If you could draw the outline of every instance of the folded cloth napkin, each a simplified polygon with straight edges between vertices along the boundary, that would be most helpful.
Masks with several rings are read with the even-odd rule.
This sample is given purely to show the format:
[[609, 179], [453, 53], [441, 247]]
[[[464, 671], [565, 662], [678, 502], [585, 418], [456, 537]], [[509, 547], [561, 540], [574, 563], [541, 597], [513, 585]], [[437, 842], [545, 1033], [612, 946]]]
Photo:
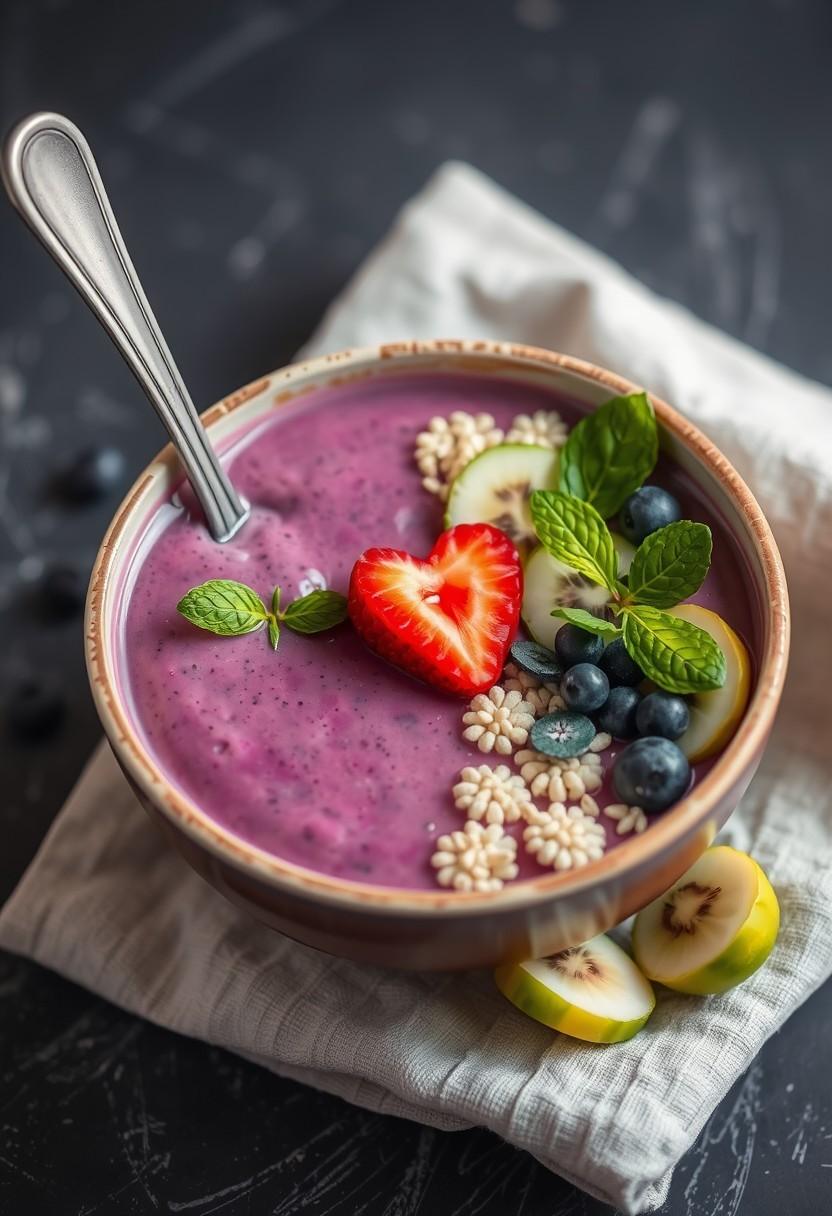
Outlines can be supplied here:
[[783, 929], [771, 961], [746, 984], [722, 997], [705, 1000], [660, 993], [657, 1010], [644, 1031], [629, 1043], [596, 1048], [559, 1036], [520, 1015], [496, 993], [488, 974], [400, 974], [333, 959], [281, 937], [245, 918], [191, 872], [143, 816], [105, 747], [98, 750], [0, 919], [0, 946], [25, 954], [154, 1022], [225, 1047], [282, 1074], [310, 1083], [365, 1107], [451, 1130], [484, 1124], [592, 1194], [632, 1214], [662, 1204], [673, 1167], [762, 1044], [832, 970], [832, 869], [827, 862], [832, 814], [827, 609], [832, 589], [832, 395], [719, 334], [633, 281], [620, 268], [539, 217], [468, 167], [448, 164], [404, 211], [390, 234], [330, 311], [306, 354], [379, 341], [438, 336], [507, 338], [554, 348], [602, 363], [659, 393], [698, 422], [731, 457], [765, 506], [788, 566], [796, 625], [790, 682], [778, 725], [758, 774], [725, 835], [730, 842], [753, 851], [773, 879], [783, 910]]

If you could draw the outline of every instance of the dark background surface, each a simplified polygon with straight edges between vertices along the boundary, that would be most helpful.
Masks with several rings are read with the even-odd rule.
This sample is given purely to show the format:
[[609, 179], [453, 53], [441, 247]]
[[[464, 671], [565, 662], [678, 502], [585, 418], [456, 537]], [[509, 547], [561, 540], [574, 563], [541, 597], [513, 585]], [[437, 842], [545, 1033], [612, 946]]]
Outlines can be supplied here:
[[[687, 4], [536, 0], [288, 0], [284, 3], [8, 1], [0, 5], [0, 113], [3, 128], [32, 109], [58, 108], [80, 124], [91, 140], [128, 246], [199, 407], [289, 359], [403, 202], [448, 156], [468, 159], [551, 217], [603, 248], [644, 280], [716, 324], [823, 382], [832, 382], [832, 350], [828, 341], [832, 7], [826, 0], [756, 0]], [[547, 1216], [609, 1212], [485, 1132], [443, 1134], [367, 1113], [141, 1022], [26, 962], [0, 956], [0, 1213], [336, 1214]], [[0, 899], [9, 894], [100, 734], [83, 675], [80, 619], [48, 625], [35, 605], [43, 564], [71, 559], [85, 575], [118, 496], [88, 509], [66, 510], [49, 490], [60, 464], [90, 441], [114, 443], [127, 455], [124, 488], [162, 442], [156, 419], [90, 315], [14, 216], [0, 208], [0, 694], [5, 704], [22, 676], [55, 679], [67, 698], [68, 718], [50, 741], [25, 747], [4, 732], [0, 741]], [[664, 1216], [829, 1212], [832, 1208], [832, 992], [827, 985], [790, 1021], [723, 1103], [676, 1175]]]

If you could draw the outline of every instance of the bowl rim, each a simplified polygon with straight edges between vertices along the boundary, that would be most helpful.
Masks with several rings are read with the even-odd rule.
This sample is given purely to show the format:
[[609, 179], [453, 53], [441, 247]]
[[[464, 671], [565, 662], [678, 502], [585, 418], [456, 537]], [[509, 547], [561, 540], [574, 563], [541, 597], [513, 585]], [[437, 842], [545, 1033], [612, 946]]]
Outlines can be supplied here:
[[[112, 572], [122, 564], [118, 541], [155, 481], [179, 466], [171, 444], [166, 445], [135, 481], [117, 509], [98, 550], [91, 577], [85, 612], [85, 650], [88, 675], [97, 712], [119, 763], [137, 788], [175, 827], [217, 859], [280, 892], [342, 909], [409, 917], [429, 916], [435, 913], [470, 916], [531, 907], [595, 886], [659, 858], [664, 850], [706, 823], [710, 811], [742, 780], [764, 746], [775, 716], [787, 668], [790, 626], [785, 572], [773, 535], [758, 502], [731, 463], [703, 433], [665, 401], [647, 391], [661, 425], [722, 485], [744, 523], [768, 591], [764, 612], [767, 627], [755, 687], [739, 728], [713, 767], [674, 808], [673, 814], [654, 822], [647, 833], [629, 838], [587, 868], [526, 878], [489, 894], [387, 887], [322, 874], [284, 860], [250, 844], [216, 822], [167, 780], [123, 708], [111, 654], [105, 604]], [[640, 385], [586, 360], [536, 347], [505, 341], [433, 339], [355, 348], [295, 363], [247, 384], [201, 414], [207, 428], [272, 389], [279, 388], [276, 405], [298, 396], [303, 381], [331, 374], [335, 381], [381, 368], [386, 361], [428, 363], [437, 359], [471, 372], [473, 361], [485, 370], [556, 369], [612, 390], [613, 394], [641, 391]]]

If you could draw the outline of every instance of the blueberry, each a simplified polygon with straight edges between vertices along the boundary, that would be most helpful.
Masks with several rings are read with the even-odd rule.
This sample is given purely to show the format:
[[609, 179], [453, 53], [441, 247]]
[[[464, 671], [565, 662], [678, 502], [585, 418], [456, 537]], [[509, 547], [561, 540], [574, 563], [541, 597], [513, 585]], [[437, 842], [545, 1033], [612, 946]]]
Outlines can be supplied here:
[[634, 544], [638, 545], [651, 533], [681, 518], [681, 506], [671, 494], [657, 486], [643, 486], [627, 499], [619, 515], [619, 522], [622, 533]]
[[558, 681], [562, 675], [562, 668], [554, 653], [545, 647], [531, 641], [515, 640], [510, 649], [510, 654], [512, 659], [519, 667], [543, 681]]
[[622, 686], [635, 686], [643, 680], [644, 676], [642, 671], [629, 655], [621, 638], [615, 638], [605, 649], [598, 663], [599, 667], [607, 674], [611, 687]]
[[638, 739], [623, 750], [615, 760], [613, 768], [613, 783], [618, 797], [629, 805], [636, 805], [651, 813], [662, 811], [678, 800], [687, 790], [690, 779], [690, 767], [687, 759], [676, 744], [664, 738], [652, 736]]
[[589, 714], [600, 708], [607, 701], [610, 691], [608, 677], [596, 666], [589, 662], [582, 662], [571, 667], [562, 678], [560, 685], [560, 693], [567, 708], [581, 714]]
[[637, 718], [638, 733], [643, 736], [660, 736], [670, 740], [675, 740], [683, 734], [689, 725], [690, 713], [688, 705], [683, 697], [663, 691], [655, 691], [645, 696], [638, 709]]
[[535, 751], [563, 759], [578, 756], [585, 752], [595, 736], [595, 727], [590, 719], [581, 713], [567, 712], [562, 711], [544, 715], [531, 726], [530, 737], [531, 746]]
[[100, 499], [117, 486], [123, 477], [125, 462], [122, 454], [117, 448], [102, 446], [95, 446], [83, 450], [76, 455], [72, 462], [64, 471], [60, 479], [60, 487], [66, 499], [74, 503], [81, 504], [93, 502]]
[[61, 723], [65, 712], [65, 705], [63, 699], [57, 689], [47, 682], [29, 678], [21, 682], [13, 692], [7, 708], [7, 723], [13, 734], [20, 738], [33, 741], [51, 735]]
[[603, 642], [601, 637], [570, 623], [566, 623], [559, 628], [555, 636], [555, 653], [565, 669], [581, 663], [597, 663], [603, 651]]
[[38, 584], [38, 598], [42, 613], [48, 620], [59, 621], [71, 619], [83, 610], [86, 593], [86, 581], [76, 567], [65, 564], [55, 564], [46, 568]]
[[636, 689], [622, 685], [611, 689], [608, 699], [598, 712], [595, 719], [598, 729], [620, 739], [634, 739], [638, 733], [636, 722], [636, 714], [641, 701], [641, 695]]

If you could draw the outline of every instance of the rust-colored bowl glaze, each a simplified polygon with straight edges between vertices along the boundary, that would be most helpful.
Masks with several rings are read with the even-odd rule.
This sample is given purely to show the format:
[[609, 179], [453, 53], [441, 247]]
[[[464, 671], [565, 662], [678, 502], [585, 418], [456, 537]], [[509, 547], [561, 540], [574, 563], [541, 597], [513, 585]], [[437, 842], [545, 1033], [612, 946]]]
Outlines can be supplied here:
[[[663, 448], [698, 484], [727, 521], [748, 562], [758, 606], [760, 646], [757, 679], [745, 717], [719, 761], [675, 808], [642, 835], [630, 838], [586, 869], [517, 882], [494, 894], [399, 890], [347, 881], [309, 871], [251, 846], [217, 824], [167, 780], [132, 722], [120, 688], [115, 661], [119, 607], [132, 554], [156, 508], [182, 475], [169, 446], [141, 475], [115, 515], [96, 560], [87, 604], [86, 641], [88, 671], [97, 709], [117, 758], [143, 804], [194, 868], [228, 898], [274, 928], [309, 945], [358, 960], [414, 968], [461, 969], [549, 953], [603, 931], [639, 909], [666, 889], [703, 852], [735, 806], [753, 776], [772, 725], [785, 677], [789, 636], [787, 591], [779, 553], [761, 509], [733, 467], [709, 440], [667, 404], [653, 397]], [[224, 448], [239, 429], [293, 398], [352, 378], [400, 376], [427, 371], [463, 371], [540, 383], [593, 406], [636, 387], [620, 377], [583, 361], [535, 348], [495, 342], [431, 341], [344, 352], [285, 368], [246, 387], [208, 410], [204, 417], [215, 443]]]

